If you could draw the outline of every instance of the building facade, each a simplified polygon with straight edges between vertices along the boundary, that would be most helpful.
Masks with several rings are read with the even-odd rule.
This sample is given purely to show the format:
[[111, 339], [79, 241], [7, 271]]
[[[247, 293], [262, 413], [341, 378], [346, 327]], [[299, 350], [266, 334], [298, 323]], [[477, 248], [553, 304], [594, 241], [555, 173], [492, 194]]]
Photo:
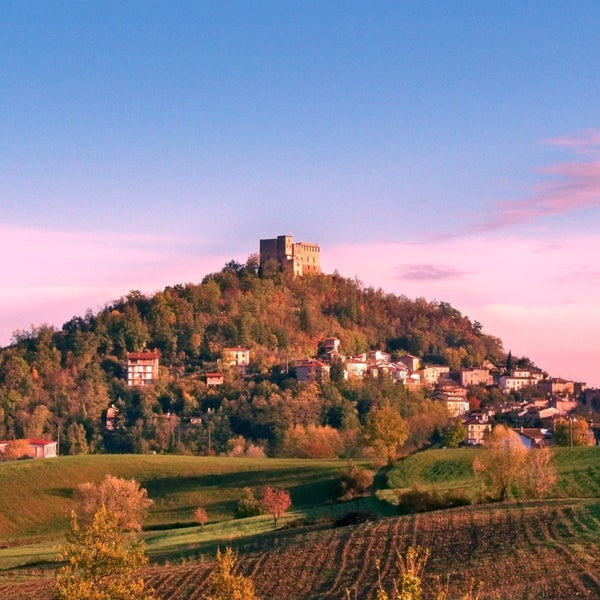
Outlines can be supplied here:
[[159, 375], [159, 352], [140, 352], [138, 353], [128, 353], [126, 365], [127, 375], [127, 382], [128, 386], [141, 386], [148, 385], [157, 380]]
[[318, 244], [310, 242], [294, 242], [292, 235], [282, 235], [271, 239], [261, 239], [259, 250], [261, 268], [268, 260], [274, 260], [280, 264], [283, 268], [290, 268], [295, 276], [300, 276], [312, 273], [321, 273], [320, 260], [320, 249]]

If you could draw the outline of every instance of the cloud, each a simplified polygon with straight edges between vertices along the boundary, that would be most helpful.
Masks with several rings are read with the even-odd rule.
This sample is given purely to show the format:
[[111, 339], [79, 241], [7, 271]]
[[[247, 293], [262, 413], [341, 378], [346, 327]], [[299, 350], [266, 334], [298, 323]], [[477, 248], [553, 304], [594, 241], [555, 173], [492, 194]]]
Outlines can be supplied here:
[[600, 206], [600, 131], [590, 130], [579, 135], [546, 140], [547, 144], [558, 146], [572, 151], [582, 158], [547, 166], [539, 171], [543, 179], [534, 186], [529, 196], [522, 199], [505, 200], [497, 202], [488, 209], [465, 215], [467, 224], [456, 230], [443, 233], [440, 237], [450, 239], [466, 235], [503, 230], [511, 227], [570, 212]]
[[208, 273], [218, 270], [231, 258], [204, 252], [200, 255], [194, 249], [194, 241], [151, 235], [54, 231], [19, 227], [0, 223], [0, 251], [5, 258], [0, 265], [0, 278], [4, 282], [0, 289], [0, 346], [8, 344], [14, 330], [46, 323], [59, 327], [74, 315], [83, 315], [88, 308], [96, 310], [134, 289], [147, 293], [152, 293], [169, 285], [199, 281]]
[[450, 266], [427, 264], [411, 264], [398, 269], [398, 279], [405, 280], [441, 280], [463, 278], [466, 274]]
[[570, 149], [580, 154], [597, 154], [600, 146], [600, 131], [595, 130], [586, 130], [574, 135], [567, 135], [556, 138], [552, 138], [545, 140], [546, 144]]

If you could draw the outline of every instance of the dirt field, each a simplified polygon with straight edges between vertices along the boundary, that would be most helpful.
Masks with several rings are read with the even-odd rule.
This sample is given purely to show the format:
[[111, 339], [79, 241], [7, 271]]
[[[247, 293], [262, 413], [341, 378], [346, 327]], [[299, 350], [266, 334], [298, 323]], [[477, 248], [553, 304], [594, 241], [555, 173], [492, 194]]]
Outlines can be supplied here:
[[[382, 520], [378, 522], [341, 528], [310, 531], [290, 531], [269, 540], [267, 549], [264, 540], [240, 548], [239, 571], [254, 578], [258, 595], [263, 599], [300, 600], [343, 600], [348, 588], [360, 600], [373, 598], [377, 580], [375, 562], [380, 559], [384, 586], [388, 588], [397, 571], [396, 556], [412, 544], [429, 548], [431, 555], [426, 569], [425, 586], [428, 591], [433, 590], [435, 574], [449, 580], [450, 598], [460, 598], [472, 582], [482, 584], [481, 598], [521, 600], [571, 600], [575, 598], [600, 598], [600, 579], [597, 568], [600, 558], [600, 503], [587, 501], [561, 501], [535, 504], [480, 506]], [[211, 566], [210, 561], [205, 559], [192, 563], [150, 567], [147, 572], [147, 580], [163, 600], [199, 600], [206, 591], [206, 578]], [[15, 600], [51, 598], [52, 579], [35, 577], [21, 582], [4, 579], [0, 582], [0, 599]]]

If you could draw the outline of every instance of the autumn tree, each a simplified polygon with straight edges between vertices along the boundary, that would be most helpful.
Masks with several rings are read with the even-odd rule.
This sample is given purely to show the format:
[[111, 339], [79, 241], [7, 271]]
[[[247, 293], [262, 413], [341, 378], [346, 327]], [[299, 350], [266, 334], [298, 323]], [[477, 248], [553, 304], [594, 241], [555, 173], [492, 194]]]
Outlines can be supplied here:
[[205, 508], [203, 507], [198, 507], [194, 512], [194, 517], [195, 519], [200, 525], [202, 528], [208, 521], [208, 514]]
[[99, 509], [103, 506], [110, 512], [117, 516], [119, 525], [123, 530], [140, 531], [144, 520], [153, 501], [148, 498], [146, 489], [140, 487], [139, 483], [133, 479], [128, 480], [110, 475], [106, 475], [100, 483], [88, 482], [79, 484], [75, 491], [75, 499], [78, 504], [78, 517], [85, 522], [89, 522]]
[[513, 485], [518, 484], [522, 476], [527, 460], [527, 450], [516, 432], [504, 425], [497, 425], [486, 440], [486, 445], [475, 458], [473, 465], [474, 472], [479, 475], [486, 490], [491, 496], [499, 500], [504, 501], [508, 499]]
[[371, 410], [367, 416], [365, 430], [365, 436], [366, 442], [375, 452], [379, 459], [386, 460], [389, 465], [394, 459], [398, 457], [398, 448], [408, 439], [408, 431], [404, 420], [399, 413], [389, 403], [382, 406]]
[[12, 460], [17, 460], [22, 458], [31, 456], [31, 450], [29, 442], [23, 438], [18, 440], [13, 440], [9, 441], [3, 451], [0, 451], [0, 459], [9, 461]]
[[445, 431], [442, 440], [445, 447], [452, 448], [457, 448], [460, 444], [464, 442], [467, 436], [467, 432], [461, 420], [458, 420], [456, 423], [448, 427]]
[[66, 565], [57, 571], [55, 582], [55, 600], [155, 600], [152, 590], [146, 588], [144, 581], [137, 573], [147, 562], [143, 543], [126, 537], [120, 526], [120, 520], [118, 515], [101, 506], [87, 526], [81, 527], [74, 512], [71, 518], [71, 529], [67, 537], [67, 543], [61, 547], [58, 560], [66, 561]]
[[593, 445], [595, 442], [593, 434], [590, 431], [587, 422], [583, 419], [564, 419], [556, 423], [553, 438], [553, 444], [560, 446], [584, 446]]
[[548, 447], [542, 448], [534, 448], [528, 451], [525, 468], [523, 471], [522, 482], [523, 489], [528, 496], [539, 499], [547, 495], [554, 487], [558, 479], [552, 450]]
[[341, 474], [339, 482], [340, 499], [350, 499], [365, 494], [372, 485], [375, 477], [375, 473], [369, 469], [361, 468], [352, 461], [350, 461], [346, 470]]
[[210, 590], [205, 600], [257, 600], [255, 593], [253, 581], [248, 577], [241, 575], [236, 575], [234, 572], [237, 560], [237, 554], [228, 546], [223, 554], [218, 548], [217, 553], [217, 563], [216, 567], [211, 574], [209, 579]]
[[269, 514], [273, 517], [275, 526], [276, 527], [279, 519], [281, 518], [290, 507], [292, 503], [290, 494], [286, 490], [280, 489], [275, 489], [268, 486], [263, 489], [261, 503], [265, 512]]
[[[422, 580], [426, 564], [429, 557], [429, 550], [423, 548], [410, 546], [404, 555], [398, 554], [398, 564], [399, 574], [397, 579], [393, 584], [393, 591], [391, 596], [386, 592], [382, 584], [380, 574], [376, 600], [422, 600], [423, 596], [422, 584]], [[379, 563], [377, 566], [379, 572]]]

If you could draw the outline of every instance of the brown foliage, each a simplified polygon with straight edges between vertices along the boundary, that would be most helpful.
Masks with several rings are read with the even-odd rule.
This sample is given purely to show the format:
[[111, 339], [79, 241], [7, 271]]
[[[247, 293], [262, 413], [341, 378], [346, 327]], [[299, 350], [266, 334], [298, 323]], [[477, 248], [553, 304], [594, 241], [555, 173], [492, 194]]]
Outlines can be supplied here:
[[112, 513], [117, 514], [119, 525], [123, 530], [140, 531], [142, 527], [142, 523], [153, 501], [147, 497], [147, 490], [141, 488], [139, 483], [133, 479], [127, 480], [107, 474], [105, 478], [101, 483], [88, 482], [78, 485], [75, 491], [75, 498], [78, 504], [78, 514], [83, 521], [89, 522], [97, 511], [103, 506]]

